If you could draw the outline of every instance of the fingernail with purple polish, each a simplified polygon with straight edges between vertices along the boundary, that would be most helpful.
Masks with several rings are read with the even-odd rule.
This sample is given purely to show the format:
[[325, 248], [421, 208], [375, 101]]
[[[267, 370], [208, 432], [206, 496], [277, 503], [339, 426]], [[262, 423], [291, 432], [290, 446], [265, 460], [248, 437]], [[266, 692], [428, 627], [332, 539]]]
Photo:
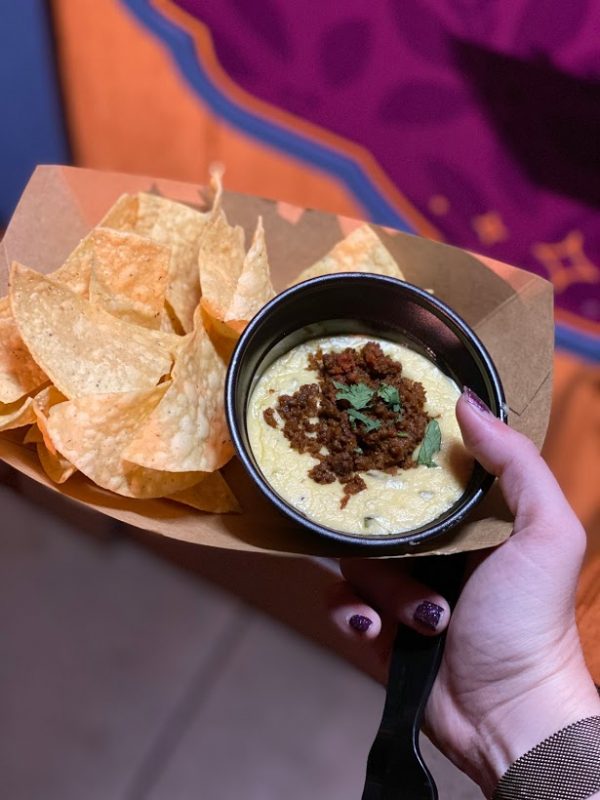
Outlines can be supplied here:
[[365, 616], [357, 614], [354, 614], [348, 621], [350, 626], [356, 631], [360, 633], [364, 633], [368, 631], [372, 624], [372, 620]]
[[489, 408], [481, 398], [471, 389], [467, 385], [463, 389], [463, 393], [466, 399], [469, 404], [480, 412], [490, 414], [491, 412]]
[[416, 608], [413, 616], [413, 620], [432, 630], [436, 630], [444, 612], [444, 608], [437, 604], [429, 601], [423, 601]]

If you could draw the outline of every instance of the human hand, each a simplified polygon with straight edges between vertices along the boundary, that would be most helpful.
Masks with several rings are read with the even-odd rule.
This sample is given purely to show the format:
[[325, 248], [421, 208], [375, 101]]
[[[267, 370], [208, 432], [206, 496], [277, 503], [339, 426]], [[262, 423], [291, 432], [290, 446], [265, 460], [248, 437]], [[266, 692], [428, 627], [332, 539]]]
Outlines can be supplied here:
[[[350, 634], [357, 624], [363, 641], [376, 646], [382, 622], [377, 609], [431, 636], [448, 627], [444, 656], [425, 713], [425, 728], [437, 746], [490, 795], [498, 780], [512, 762], [554, 732], [586, 716], [600, 714], [600, 701], [583, 658], [575, 622], [575, 590], [586, 544], [585, 533], [547, 466], [530, 441], [495, 418], [474, 394], [465, 392], [458, 402], [456, 412], [466, 446], [486, 470], [499, 477], [500, 487], [515, 518], [513, 536], [498, 548], [471, 556], [469, 574], [451, 618], [447, 601], [409, 576], [405, 562], [344, 560], [341, 569], [352, 588], [344, 587], [331, 614], [338, 626]], [[357, 622], [356, 616], [372, 621], [370, 626]]]

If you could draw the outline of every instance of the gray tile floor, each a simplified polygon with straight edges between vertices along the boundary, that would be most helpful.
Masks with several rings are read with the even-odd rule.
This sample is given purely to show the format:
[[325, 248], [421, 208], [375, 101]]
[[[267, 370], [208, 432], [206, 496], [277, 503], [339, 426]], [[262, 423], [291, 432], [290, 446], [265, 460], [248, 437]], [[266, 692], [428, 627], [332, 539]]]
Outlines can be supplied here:
[[[44, 496], [0, 464], [0, 796], [4, 800], [286, 800], [359, 798], [366, 754], [380, 714], [384, 690], [343, 661], [196, 577], [163, 560], [102, 517], [70, 514], [60, 516], [45, 507]], [[423, 750], [439, 785], [441, 800], [480, 800], [480, 791], [424, 741]]]

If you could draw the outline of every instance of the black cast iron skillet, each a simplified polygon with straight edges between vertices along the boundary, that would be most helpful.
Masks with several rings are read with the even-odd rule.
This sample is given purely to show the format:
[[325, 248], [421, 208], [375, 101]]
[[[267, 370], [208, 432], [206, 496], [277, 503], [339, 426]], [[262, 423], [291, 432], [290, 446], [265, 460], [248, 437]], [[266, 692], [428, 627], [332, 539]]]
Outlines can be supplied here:
[[[452, 507], [434, 521], [409, 532], [380, 536], [355, 535], [336, 531], [307, 518], [277, 494], [264, 477], [250, 447], [246, 424], [247, 405], [256, 382], [265, 369], [286, 352], [305, 341], [322, 336], [357, 333], [384, 338], [404, 344], [426, 356], [461, 387], [468, 386], [482, 398], [496, 416], [506, 422], [505, 398], [498, 373], [485, 347], [470, 327], [448, 306], [422, 289], [392, 278], [362, 273], [344, 273], [316, 278], [286, 290], [265, 306], [247, 326], [233, 353], [226, 380], [226, 411], [231, 434], [238, 456], [259, 488], [278, 509], [309, 535], [316, 535], [339, 545], [339, 555], [390, 556], [409, 553], [417, 545], [440, 536], [462, 521], [483, 497], [495, 480], [477, 463], [463, 495]], [[444, 636], [424, 637], [400, 626], [394, 645], [383, 718], [368, 759], [363, 800], [437, 800], [437, 790], [419, 752], [418, 737], [422, 714], [443, 654]], [[457, 599], [463, 572], [463, 556], [442, 556], [416, 560], [415, 570], [422, 581], [441, 592], [453, 604]]]

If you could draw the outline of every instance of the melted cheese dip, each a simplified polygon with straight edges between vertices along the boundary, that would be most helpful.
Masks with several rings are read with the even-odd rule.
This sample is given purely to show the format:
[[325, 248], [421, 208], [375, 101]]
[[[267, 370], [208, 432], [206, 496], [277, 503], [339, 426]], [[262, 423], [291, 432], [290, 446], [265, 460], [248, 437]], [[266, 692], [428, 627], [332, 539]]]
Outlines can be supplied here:
[[[460, 393], [456, 384], [428, 359], [404, 346], [387, 340], [359, 335], [346, 335], [314, 339], [291, 350], [275, 361], [258, 380], [248, 404], [247, 427], [251, 448], [265, 479], [282, 498], [311, 520], [338, 531], [364, 536], [401, 533], [412, 530], [433, 520], [453, 505], [464, 492], [473, 467], [473, 461], [464, 448], [455, 413], [455, 405]], [[349, 347], [358, 349], [370, 341], [379, 343], [384, 353], [402, 364], [404, 377], [420, 382], [426, 390], [425, 411], [439, 422], [442, 438], [441, 451], [434, 455], [435, 469], [421, 465], [407, 470], [399, 469], [395, 476], [376, 470], [359, 473], [367, 485], [366, 489], [351, 497], [345, 508], [339, 508], [344, 489], [340, 483], [318, 484], [307, 475], [309, 471], [318, 461], [310, 455], [297, 453], [279, 428], [272, 428], [264, 421], [263, 412], [270, 407], [275, 407], [280, 394], [293, 394], [303, 385], [317, 382], [316, 372], [307, 369], [308, 355], [320, 349], [324, 352], [337, 352]], [[280, 426], [282, 421], [275, 410], [275, 419]]]

